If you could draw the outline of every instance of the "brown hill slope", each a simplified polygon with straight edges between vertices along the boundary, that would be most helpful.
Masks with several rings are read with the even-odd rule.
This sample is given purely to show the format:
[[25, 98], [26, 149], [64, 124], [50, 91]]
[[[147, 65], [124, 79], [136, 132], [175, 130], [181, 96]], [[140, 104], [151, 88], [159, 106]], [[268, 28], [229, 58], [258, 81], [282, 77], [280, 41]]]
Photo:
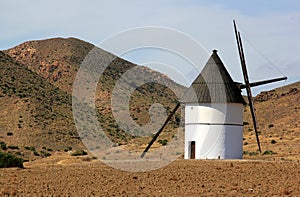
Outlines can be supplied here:
[[[80, 65], [84, 59], [95, 46], [75, 38], [55, 38], [51, 39], [26, 42], [11, 49], [4, 51], [8, 54], [24, 64], [29, 69], [43, 77], [49, 82], [53, 84], [60, 89], [70, 94], [72, 94], [74, 80]], [[185, 88], [171, 81], [168, 77], [144, 67], [137, 65], [117, 57], [114, 57], [114, 59], [107, 67], [100, 78], [97, 87], [95, 98], [95, 102], [96, 106], [99, 110], [99, 120], [101, 125], [105, 132], [114, 138], [114, 141], [119, 142], [119, 138], [123, 138], [122, 142], [132, 138], [128, 134], [126, 139], [119, 135], [120, 129], [113, 118], [111, 102], [111, 98], [112, 92], [116, 84], [123, 74], [131, 70], [135, 70], [134, 77], [141, 81], [150, 73], [153, 78], [160, 79], [165, 82], [168, 86], [183, 92]], [[167, 107], [168, 113], [175, 107], [177, 100], [173, 92], [164, 86], [153, 83], [148, 83], [133, 92], [130, 101], [130, 114], [137, 124], [144, 125], [150, 122], [149, 111], [151, 105], [157, 102]], [[99, 59], [106, 58], [113, 55], [98, 48], [101, 52], [101, 57], [96, 57]], [[119, 111], [118, 113], [124, 114], [124, 111]], [[128, 85], [135, 87], [134, 83]], [[177, 113], [177, 119], [181, 115]]]
[[4, 141], [7, 145], [16, 148], [11, 148], [28, 156], [33, 155], [24, 149], [25, 146], [30, 147], [34, 147], [37, 149], [46, 148], [56, 150], [63, 149], [67, 147], [72, 147], [77, 148], [82, 147], [73, 122], [71, 110], [71, 96], [45, 81], [43, 78], [29, 70], [23, 65], [2, 52], [0, 52], [0, 104], [1, 108], [0, 113], [0, 141]]
[[[71, 115], [71, 97], [74, 80], [77, 72], [82, 61], [88, 53], [94, 46], [90, 44], [80, 40], [72, 38], [65, 39], [59, 38], [44, 40], [26, 42], [9, 50], [3, 51], [7, 54], [13, 57], [15, 61], [19, 62], [19, 65], [28, 71], [32, 71], [40, 79], [44, 78], [44, 83], [49, 83], [55, 86], [62, 92], [68, 95], [68, 105], [65, 109], [69, 119]], [[183, 87], [178, 85], [165, 76], [162, 75], [145, 67], [138, 66], [122, 59], [116, 57], [104, 71], [100, 78], [95, 99], [95, 103], [98, 110], [98, 119], [103, 129], [110, 138], [115, 142], [122, 144], [126, 143], [134, 137], [127, 134], [119, 127], [114, 119], [112, 112], [111, 99], [112, 92], [115, 85], [124, 73], [135, 67], [135, 76], [141, 78], [145, 77], [145, 73], [151, 73], [153, 78], [162, 79], [167, 84], [176, 88], [183, 89]], [[167, 87], [153, 83], [147, 83], [133, 92], [129, 103], [130, 115], [138, 125], [144, 125], [150, 122], [149, 111], [151, 105], [156, 102], [160, 103], [166, 107], [169, 113], [175, 105], [177, 100], [173, 93]], [[171, 131], [176, 125], [174, 120], [166, 130]], [[61, 129], [60, 132], [64, 135], [69, 132], [67, 129]], [[171, 138], [174, 134], [167, 132], [166, 138]], [[103, 52], [104, 57], [99, 58], [107, 58], [104, 56], [112, 56], [109, 53]], [[74, 124], [72, 119], [71, 127], [67, 126], [65, 128], [73, 128]], [[35, 132], [36, 128], [31, 126], [31, 132]], [[118, 112], [122, 115], [126, 112], [122, 110]], [[150, 138], [147, 136], [144, 142], [148, 142]], [[51, 124], [56, 125], [56, 120], [53, 120]], [[43, 132], [48, 132], [49, 128], [45, 128]], [[9, 73], [11, 77], [15, 77], [13, 73]], [[178, 123], [179, 112], [176, 119]], [[135, 88], [135, 84], [129, 84]], [[45, 102], [42, 97], [41, 102]], [[30, 80], [25, 77], [24, 80]], [[44, 124], [42, 120], [40, 124]], [[44, 146], [42, 142], [40, 145]]]
[[[259, 125], [260, 135], [263, 151], [270, 150], [277, 153], [274, 157], [282, 157], [286, 156], [288, 158], [299, 157], [300, 153], [300, 85], [300, 81], [299, 82], [269, 91], [261, 93], [254, 98], [257, 117]], [[257, 149], [254, 132], [253, 130], [249, 107], [246, 107], [244, 121], [245, 121], [244, 134], [245, 138], [244, 147], [245, 151], [255, 152]]]
[[5, 51], [9, 55], [25, 65], [31, 70], [44, 78], [48, 81], [66, 92], [71, 93], [72, 91], [72, 85], [78, 69], [80, 65], [87, 53], [95, 46], [91, 44], [80, 40], [75, 38], [54, 38], [50, 39], [36, 41], [28, 41]]

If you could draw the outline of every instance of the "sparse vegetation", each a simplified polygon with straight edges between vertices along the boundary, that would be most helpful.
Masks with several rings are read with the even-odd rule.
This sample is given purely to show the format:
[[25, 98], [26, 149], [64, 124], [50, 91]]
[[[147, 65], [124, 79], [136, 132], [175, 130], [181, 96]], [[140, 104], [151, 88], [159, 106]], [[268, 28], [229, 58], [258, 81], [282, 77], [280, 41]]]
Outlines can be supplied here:
[[92, 160], [92, 158], [88, 157], [84, 157], [83, 156], [82, 161], [87, 161], [88, 162]]
[[7, 147], [10, 149], [19, 149], [19, 147], [17, 146], [11, 145]]
[[44, 157], [48, 157], [52, 155], [48, 152], [43, 150], [41, 151], [40, 152], [40, 156]]
[[87, 155], [87, 152], [83, 150], [78, 150], [74, 152], [70, 155], [73, 156], [80, 156]]
[[163, 146], [167, 145], [168, 141], [169, 140], [165, 139], [163, 140], [158, 140], [159, 143]]
[[273, 138], [271, 141], [271, 144], [276, 144], [277, 143]]
[[72, 147], [66, 147], [64, 150], [64, 152], [67, 152], [72, 150]]
[[[76, 66], [73, 66], [74, 62], [70, 60], [74, 60], [74, 51], [70, 51], [70, 40], [66, 39], [58, 40], [54, 40], [48, 41], [55, 44], [46, 45], [44, 41], [39, 41], [42, 47], [36, 50], [43, 54], [45, 49], [52, 51], [60, 50], [60, 52], [36, 56], [36, 59], [26, 55], [21, 57], [22, 63], [16, 64], [15, 59], [25, 52], [27, 48], [36, 47], [32, 46], [30, 42], [6, 51], [9, 56], [2, 53], [0, 55], [3, 60], [1, 70], [1, 78], [0, 85], [3, 89], [4, 95], [15, 95], [23, 101], [27, 101], [29, 111], [32, 115], [33, 121], [28, 121], [27, 116], [20, 113], [19, 119], [16, 128], [24, 128], [27, 122], [32, 122], [31, 126], [37, 131], [37, 135], [41, 131], [45, 132], [47, 140], [49, 140], [50, 147], [55, 147], [63, 139], [69, 142], [68, 144], [77, 149], [83, 148], [79, 140], [80, 140], [72, 121], [71, 102], [71, 97], [73, 81], [71, 80], [74, 75], [77, 65], [79, 65], [89, 51], [88, 47], [76, 52]], [[138, 117], [137, 122], [141, 125], [145, 125], [150, 119], [148, 112], [150, 106], [154, 103], [161, 103], [169, 112], [177, 101], [177, 97], [169, 88], [153, 83], [147, 83], [134, 92], [130, 101], [130, 108], [136, 110], [131, 116]], [[96, 103], [99, 113], [99, 121], [104, 131], [115, 144], [127, 144], [134, 137], [120, 129], [114, 119], [111, 106], [104, 100], [100, 103]], [[107, 100], [112, 92], [115, 82], [127, 71], [137, 65], [117, 58], [105, 71], [99, 81], [99, 95], [108, 93]], [[178, 112], [166, 132], [175, 128], [181, 117]], [[138, 76], [142, 78], [146, 68], [142, 68]], [[153, 77], [162, 77], [169, 80], [158, 73], [153, 72]], [[40, 144], [42, 147], [45, 139], [37, 139]], [[54, 87], [50, 82], [55, 82], [58, 87]], [[56, 129], [50, 129], [44, 130], [45, 127], [54, 128], [54, 124]], [[172, 84], [180, 89], [184, 87]], [[61, 47], [62, 42], [68, 44]], [[167, 139], [175, 133], [170, 133]], [[140, 131], [136, 130], [136, 134], [140, 134]], [[84, 43], [78, 40], [79, 45]], [[11, 70], [17, 70], [13, 74]], [[85, 43], [88, 46], [92, 47], [92, 45]], [[60, 73], [64, 73], [67, 75], [60, 75]], [[52, 64], [57, 61], [57, 65]], [[64, 121], [64, 125], [59, 123]], [[163, 144], [168, 143], [164, 140]], [[67, 148], [62, 150], [69, 151]], [[65, 70], [70, 72], [66, 74]], [[63, 60], [69, 61], [61, 62]], [[136, 84], [131, 85], [136, 86]]]
[[258, 155], [258, 154], [257, 150], [256, 152], [247, 151], [243, 151], [243, 155], [247, 155], [252, 156]]
[[25, 146], [24, 148], [26, 149], [34, 152], [36, 150], [35, 147], [31, 146]]
[[268, 128], [273, 128], [274, 126], [274, 124], [270, 124], [269, 123]]
[[244, 120], [243, 125], [246, 126], [244, 125], [249, 125], [249, 122], [245, 122]]
[[263, 152], [263, 155], [272, 155], [277, 153], [270, 150], [267, 150]]
[[35, 150], [34, 149], [33, 154], [36, 156], [40, 156], [40, 154]]

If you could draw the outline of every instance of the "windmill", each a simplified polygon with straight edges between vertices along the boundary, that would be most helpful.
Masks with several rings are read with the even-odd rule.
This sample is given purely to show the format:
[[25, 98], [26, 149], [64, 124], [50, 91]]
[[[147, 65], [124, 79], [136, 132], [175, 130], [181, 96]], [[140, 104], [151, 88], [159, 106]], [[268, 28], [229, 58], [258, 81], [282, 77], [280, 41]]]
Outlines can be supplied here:
[[284, 77], [250, 83], [248, 75], [242, 41], [240, 33], [237, 29], [235, 21], [233, 21], [234, 29], [241, 66], [245, 84], [234, 82], [225, 67], [217, 53], [217, 50], [213, 50], [213, 52], [207, 63], [199, 75], [187, 90], [183, 97], [173, 110], [157, 133], [154, 136], [146, 148], [140, 156], [143, 158], [181, 105], [184, 104], [185, 108], [185, 159], [242, 159], [243, 106], [245, 102], [241, 94], [241, 89], [246, 89], [250, 109], [259, 152], [261, 153], [257, 124], [257, 120], [253, 103], [251, 88], [257, 86], [275, 82], [288, 79]]

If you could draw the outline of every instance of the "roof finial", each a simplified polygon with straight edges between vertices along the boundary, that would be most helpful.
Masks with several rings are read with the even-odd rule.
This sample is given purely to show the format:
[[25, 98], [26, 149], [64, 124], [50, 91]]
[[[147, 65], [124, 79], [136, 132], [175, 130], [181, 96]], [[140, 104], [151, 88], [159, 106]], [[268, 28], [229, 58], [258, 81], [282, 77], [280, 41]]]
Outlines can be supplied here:
[[215, 49], [211, 52], [216, 53], [218, 52], [217, 49]]

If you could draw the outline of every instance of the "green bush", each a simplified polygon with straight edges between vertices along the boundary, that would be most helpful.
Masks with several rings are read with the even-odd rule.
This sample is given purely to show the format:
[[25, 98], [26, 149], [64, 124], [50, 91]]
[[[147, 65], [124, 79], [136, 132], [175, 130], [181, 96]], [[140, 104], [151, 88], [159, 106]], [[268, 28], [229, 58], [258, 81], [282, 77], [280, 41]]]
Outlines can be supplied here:
[[167, 145], [168, 141], [169, 140], [165, 139], [163, 140], [158, 140], [159, 143], [164, 146]]
[[26, 146], [24, 148], [31, 151], [35, 151], [36, 150], [35, 147], [31, 146], [32, 147]]
[[87, 152], [83, 150], [78, 150], [74, 152], [70, 155], [73, 156], [78, 156], [87, 155]]
[[244, 120], [243, 125], [249, 125], [249, 122], [245, 122]]
[[23, 159], [19, 158], [14, 155], [6, 153], [4, 153], [0, 152], [0, 168], [1, 168], [15, 167], [24, 168], [23, 163]]
[[7, 147], [10, 149], [20, 149], [18, 148], [20, 147], [11, 145]]
[[5, 142], [0, 142], [0, 149], [5, 150], [7, 150], [7, 146], [6, 146]]
[[271, 144], [276, 144], [277, 143], [273, 138], [271, 141]]
[[46, 151], [41, 150], [43, 151], [40, 151], [40, 155], [43, 157], [48, 157], [52, 155], [48, 152]]
[[263, 155], [270, 155], [275, 154], [277, 153], [270, 150], [265, 150], [267, 151], [264, 151]]
[[35, 149], [33, 152], [35, 156], [40, 156], [40, 155]]
[[243, 155], [247, 155], [252, 156], [258, 155], [258, 152], [244, 151], [243, 150]]
[[274, 124], [270, 124], [269, 123], [268, 128], [270, 128], [274, 127]]
[[72, 147], [67, 147], [63, 150], [66, 152], [73, 150], [72, 149]]

